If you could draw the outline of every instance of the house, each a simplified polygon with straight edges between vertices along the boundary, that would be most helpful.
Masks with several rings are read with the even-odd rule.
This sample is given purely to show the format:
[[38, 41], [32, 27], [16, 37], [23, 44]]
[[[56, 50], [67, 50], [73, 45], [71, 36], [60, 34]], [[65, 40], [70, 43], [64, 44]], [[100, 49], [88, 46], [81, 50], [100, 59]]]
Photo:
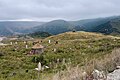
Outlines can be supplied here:
[[34, 54], [42, 54], [44, 51], [44, 46], [43, 46], [38, 43], [36, 44], [32, 47], [32, 49], [29, 54], [33, 55]]

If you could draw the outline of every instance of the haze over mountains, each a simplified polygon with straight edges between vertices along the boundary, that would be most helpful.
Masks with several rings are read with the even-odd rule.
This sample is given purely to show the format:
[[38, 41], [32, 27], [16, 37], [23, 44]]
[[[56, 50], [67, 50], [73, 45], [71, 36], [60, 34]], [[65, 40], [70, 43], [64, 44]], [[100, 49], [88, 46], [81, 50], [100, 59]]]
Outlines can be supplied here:
[[3, 35], [4, 36], [18, 34], [25, 33], [25, 30], [29, 29], [35, 26], [41, 25], [45, 22], [41, 22], [29, 21], [1, 21], [0, 24], [0, 35]]
[[1, 36], [5, 36], [19, 34], [32, 33], [40, 31], [41, 32], [47, 32], [53, 34], [57, 34], [65, 32], [74, 30], [79, 31], [97, 32], [99, 32], [105, 34], [120, 34], [120, 16], [114, 16], [110, 17], [103, 18], [89, 19], [83, 20], [73, 21], [57, 20], [52, 21], [48, 22], [44, 22], [30, 21], [4, 21], [0, 22], [0, 34]]

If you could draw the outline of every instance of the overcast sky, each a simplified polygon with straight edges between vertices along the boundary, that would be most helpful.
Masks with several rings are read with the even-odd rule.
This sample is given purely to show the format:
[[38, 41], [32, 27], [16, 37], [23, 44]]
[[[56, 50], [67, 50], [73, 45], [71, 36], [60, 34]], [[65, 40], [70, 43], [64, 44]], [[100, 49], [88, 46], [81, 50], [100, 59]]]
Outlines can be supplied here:
[[0, 20], [35, 20], [44, 21], [48, 21], [56, 19], [73, 20], [78, 20], [90, 18], [105, 17], [109, 16], [120, 15], [120, 0], [0, 0]]

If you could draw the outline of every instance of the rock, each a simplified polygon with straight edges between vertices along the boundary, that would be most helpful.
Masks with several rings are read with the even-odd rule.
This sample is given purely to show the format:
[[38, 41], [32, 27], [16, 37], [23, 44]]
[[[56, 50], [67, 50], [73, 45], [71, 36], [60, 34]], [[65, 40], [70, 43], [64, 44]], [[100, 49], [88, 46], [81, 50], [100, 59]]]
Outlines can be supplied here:
[[93, 77], [93, 79], [98, 80], [106, 80], [106, 76], [104, 72], [103, 71], [99, 71], [95, 69], [92, 73]]
[[120, 66], [117, 66], [116, 69], [120, 69]]
[[120, 80], [120, 69], [118, 69], [114, 71], [113, 72], [108, 74], [107, 76], [107, 80]]

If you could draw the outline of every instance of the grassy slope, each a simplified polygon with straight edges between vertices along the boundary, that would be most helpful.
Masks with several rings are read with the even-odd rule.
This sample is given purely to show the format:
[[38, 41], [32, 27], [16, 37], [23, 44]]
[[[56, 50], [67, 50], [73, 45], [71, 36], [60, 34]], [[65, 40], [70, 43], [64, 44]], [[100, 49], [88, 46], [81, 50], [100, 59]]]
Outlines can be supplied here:
[[[102, 58], [104, 55], [109, 54], [111, 53], [114, 48], [120, 48], [120, 39], [119, 37], [107, 36], [100, 34], [91, 33], [85, 32], [68, 32], [66, 33], [65, 33], [54, 36], [49, 37], [43, 40], [43, 41], [41, 44], [45, 46], [45, 51], [43, 55], [39, 56], [41, 55], [28, 56], [23, 53], [27, 53], [25, 52], [29, 51], [29, 49], [25, 49], [25, 45], [24, 43], [20, 41], [17, 45], [8, 46], [4, 47], [0, 47], [0, 51], [4, 53], [4, 56], [0, 56], [0, 66], [1, 64], [0, 70], [0, 74], [1, 80], [4, 78], [6, 80], [6, 79], [17, 80], [26, 80], [35, 79], [37, 74], [37, 72], [33, 69], [37, 67], [37, 63], [34, 63], [40, 61], [41, 61], [43, 65], [47, 65], [51, 67], [51, 68], [52, 69], [43, 71], [43, 74], [46, 75], [53, 73], [66, 67], [62, 63], [62, 61], [65, 57], [67, 63], [71, 62], [73, 67], [79, 64], [80, 66], [84, 66], [85, 64], [85, 60], [89, 61], [93, 59]], [[32, 42], [28, 42], [30, 47], [31, 45], [32, 47]], [[32, 61], [35, 56], [37, 60], [36, 61]], [[51, 40], [51, 44], [48, 44], [48, 40]], [[58, 63], [57, 64], [57, 59], [60, 59], [60, 62]], [[16, 75], [14, 76], [12, 75], [15, 71]], [[58, 44], [55, 44], [55, 41], [58, 41]], [[54, 52], [53, 50], [55, 47], [56, 51]], [[17, 49], [15, 52], [14, 49], [17, 48]], [[25, 71], [28, 70], [28, 72]], [[42, 58], [40, 57], [42, 56]]]
[[[109, 53], [115, 48], [120, 47], [120, 41], [118, 40], [116, 40], [115, 42], [114, 37], [110, 36], [106, 36], [99, 34], [90, 33], [82, 32], [73, 33], [69, 32], [70, 33], [66, 33], [58, 35], [54, 37], [50, 37], [46, 39], [45, 40], [45, 44], [49, 39], [52, 40], [53, 40], [51, 44], [47, 45], [48, 46], [45, 52], [46, 55], [44, 56], [46, 57], [50, 60], [58, 59], [58, 58], [62, 60], [64, 58], [69, 59], [67, 58], [71, 58], [73, 63], [75, 64], [79, 64], [79, 63], [83, 62], [83, 60], [87, 57], [88, 59], [92, 59], [94, 57], [98, 57], [103, 55], [104, 54]], [[52, 49], [54, 49], [55, 47], [57, 51], [55, 52], [52, 51]], [[59, 43], [55, 45], [55, 41], [56, 39]], [[54, 56], [54, 57], [51, 56], [55, 55]], [[46, 56], [47, 55], [49, 56]]]

